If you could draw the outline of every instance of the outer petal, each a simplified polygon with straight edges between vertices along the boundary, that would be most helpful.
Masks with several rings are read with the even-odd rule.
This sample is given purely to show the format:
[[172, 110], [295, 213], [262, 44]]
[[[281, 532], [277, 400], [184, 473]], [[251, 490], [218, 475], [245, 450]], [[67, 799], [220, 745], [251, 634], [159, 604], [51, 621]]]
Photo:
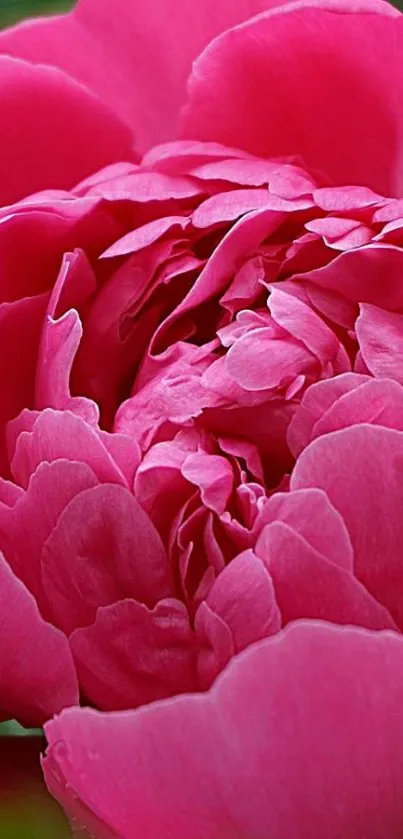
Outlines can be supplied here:
[[[345, 7], [334, 3], [333, 9], [313, 8], [301, 3], [266, 13], [216, 39], [196, 62], [189, 87], [190, 101], [183, 114], [181, 136], [217, 142], [239, 147], [260, 156], [274, 157], [300, 155], [306, 166], [318, 171], [334, 184], [358, 184], [368, 186], [388, 195], [402, 194], [403, 74], [401, 55], [403, 40], [403, 19], [376, 14], [357, 15], [344, 13]], [[374, 111], [378, 115], [374, 125]]]
[[94, 91], [120, 115], [130, 127], [134, 128], [139, 147], [143, 149], [174, 136], [178, 114], [186, 95], [186, 83], [193, 61], [216, 35], [273, 5], [272, 0], [237, 0], [236, 4], [228, 0], [205, 0], [195, 3], [191, 0], [150, 0], [146, 3], [133, 3], [126, 0], [117, 0], [112, 7], [108, 0], [81, 0], [74, 13], [68, 16], [28, 23], [5, 32], [0, 37], [0, 50], [32, 61], [59, 66]]
[[0, 709], [11, 717], [15, 717], [28, 725], [42, 724], [48, 717], [64, 707], [78, 702], [78, 684], [72, 657], [67, 640], [61, 632], [43, 620], [33, 597], [13, 573], [4, 559], [0, 554], [0, 600], [1, 622], [0, 645]]
[[0, 59], [0, 93], [2, 109], [0, 151], [1, 155], [0, 176], [0, 200], [3, 205], [42, 189], [71, 187], [86, 175], [113, 161], [133, 156], [131, 149], [132, 143], [130, 132], [112, 111], [86, 89], [56, 69], [30, 65], [25, 62], [3, 56]]
[[325, 490], [330, 500], [342, 515], [350, 533], [355, 555], [355, 573], [373, 595], [386, 606], [399, 626], [403, 627], [403, 584], [401, 570], [401, 559], [403, 552], [403, 489], [402, 474], [403, 452], [403, 433], [386, 428], [367, 425], [358, 425], [317, 438], [300, 456], [291, 477], [291, 489], [297, 489], [309, 486], [316, 486]]
[[124, 839], [221, 839], [308, 839], [395, 839], [403, 833], [403, 766], [397, 745], [403, 738], [403, 640], [394, 633], [370, 633], [362, 630], [334, 628], [322, 623], [298, 623], [273, 639], [265, 640], [234, 659], [210, 693], [156, 704], [137, 712], [105, 715], [89, 710], [67, 710], [45, 727], [50, 746], [43, 766], [49, 787], [70, 814], [85, 823], [97, 837], [112, 836]]

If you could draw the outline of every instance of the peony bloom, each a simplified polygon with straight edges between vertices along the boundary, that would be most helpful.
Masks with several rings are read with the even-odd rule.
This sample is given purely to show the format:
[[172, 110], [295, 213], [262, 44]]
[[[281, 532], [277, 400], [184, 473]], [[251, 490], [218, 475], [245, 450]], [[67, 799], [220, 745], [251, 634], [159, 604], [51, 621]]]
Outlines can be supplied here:
[[[47, 727], [50, 748], [44, 765], [48, 786], [73, 818], [102, 839], [225, 839], [323, 839], [395, 839], [403, 830], [400, 763], [394, 749], [401, 727], [399, 671], [403, 654], [402, 512], [403, 414], [403, 130], [402, 15], [381, 0], [271, 5], [264, 0], [168, 3], [119, 2], [111, 14], [103, 0], [82, 0], [71, 15], [24, 24], [0, 35], [0, 93], [4, 100], [0, 227], [0, 386], [0, 595], [2, 612], [0, 714], [38, 725], [62, 711]], [[62, 709], [80, 702], [99, 710]]]

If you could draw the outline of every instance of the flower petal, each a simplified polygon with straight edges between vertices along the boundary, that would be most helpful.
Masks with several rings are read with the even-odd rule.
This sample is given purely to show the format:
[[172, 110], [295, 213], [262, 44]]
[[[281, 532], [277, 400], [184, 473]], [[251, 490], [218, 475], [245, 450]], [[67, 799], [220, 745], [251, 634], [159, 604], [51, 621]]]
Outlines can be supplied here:
[[67, 640], [59, 630], [44, 621], [32, 596], [13, 572], [0, 554], [0, 602], [1, 622], [0, 645], [0, 709], [11, 717], [15, 717], [27, 725], [40, 725], [53, 714], [64, 707], [78, 702], [78, 690], [77, 679], [72, 657]]
[[[338, 3], [322, 8], [297, 3], [267, 12], [224, 34], [212, 42], [195, 64], [189, 87], [189, 102], [182, 114], [182, 137], [230, 144], [262, 157], [279, 157], [300, 155], [306, 166], [320, 172], [333, 184], [361, 184], [391, 196], [402, 195], [403, 75], [401, 56], [403, 40], [403, 19], [385, 14], [349, 14], [346, 7]], [[374, 125], [374, 111], [378, 115]]]
[[403, 488], [402, 475], [403, 453], [403, 433], [386, 428], [368, 425], [358, 425], [317, 438], [300, 456], [291, 477], [291, 489], [315, 486], [324, 489], [331, 502], [342, 515], [350, 534], [355, 554], [355, 574], [379, 602], [386, 606], [399, 626], [403, 627], [403, 584], [401, 570], [401, 558], [403, 550]]
[[68, 813], [98, 836], [117, 836], [121, 839], [207, 839], [263, 839], [272, 838], [309, 839], [394, 839], [403, 833], [403, 767], [397, 743], [402, 742], [403, 640], [395, 633], [377, 633], [313, 622], [301, 622], [243, 652], [233, 661], [209, 693], [157, 703], [134, 713], [104, 714], [87, 709], [70, 709], [46, 725], [49, 748], [44, 764], [45, 777], [52, 793], [61, 801]]

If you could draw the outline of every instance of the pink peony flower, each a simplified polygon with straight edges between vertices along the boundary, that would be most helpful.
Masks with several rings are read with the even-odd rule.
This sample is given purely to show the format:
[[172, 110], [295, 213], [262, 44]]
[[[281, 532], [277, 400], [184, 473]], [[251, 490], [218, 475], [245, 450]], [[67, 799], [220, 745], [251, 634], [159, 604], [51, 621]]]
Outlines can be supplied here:
[[402, 780], [395, 747], [400, 730], [398, 671], [403, 648], [402, 518], [403, 398], [403, 132], [402, 15], [380, 0], [292, 4], [274, 7], [262, 0], [159, 4], [118, 3], [110, 14], [103, 0], [82, 0], [71, 15], [24, 24], [0, 35], [4, 146], [0, 219], [0, 387], [0, 599], [2, 608], [0, 714], [38, 725], [79, 700], [111, 714], [73, 708], [47, 725], [50, 746], [44, 769], [50, 789], [77, 822], [104, 839], [203, 839], [267, 839], [269, 829], [275, 839], [395, 839], [403, 827], [403, 812], [397, 791]]

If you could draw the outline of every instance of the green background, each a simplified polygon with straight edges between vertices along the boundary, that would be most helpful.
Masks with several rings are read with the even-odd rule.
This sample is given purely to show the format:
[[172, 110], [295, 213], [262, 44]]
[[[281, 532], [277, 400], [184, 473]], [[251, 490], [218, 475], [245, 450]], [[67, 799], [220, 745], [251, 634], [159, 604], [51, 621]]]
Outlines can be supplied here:
[[[4, 723], [0, 727], [0, 839], [70, 839], [71, 833], [57, 805], [48, 797], [44, 788], [39, 765], [39, 755], [44, 747], [44, 743], [38, 732], [26, 734], [16, 723]], [[73, 0], [0, 0], [0, 28], [10, 25], [25, 17], [65, 11], [73, 6]], [[395, 5], [403, 10], [403, 0], [395, 0]]]

